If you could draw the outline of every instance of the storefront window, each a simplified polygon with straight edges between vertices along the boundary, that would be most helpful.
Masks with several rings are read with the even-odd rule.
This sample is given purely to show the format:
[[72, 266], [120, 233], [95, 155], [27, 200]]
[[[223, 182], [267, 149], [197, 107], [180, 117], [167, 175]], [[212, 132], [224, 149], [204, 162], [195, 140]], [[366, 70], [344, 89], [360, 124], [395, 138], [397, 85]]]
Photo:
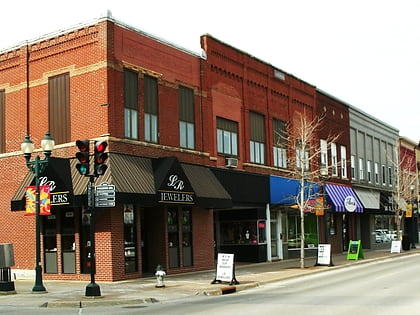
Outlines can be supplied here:
[[188, 267], [193, 266], [193, 248], [192, 219], [192, 208], [184, 208], [170, 207], [168, 210], [168, 216], [167, 220], [168, 224], [168, 236], [169, 258], [169, 264], [170, 268], [176, 268], [180, 267], [180, 261], [183, 267]]
[[185, 207], [182, 211], [182, 232], [183, 254], [183, 265], [184, 267], [191, 266], [193, 265], [192, 256], [193, 258], [192, 251], [192, 229], [191, 210]]
[[[288, 214], [288, 233], [287, 237], [288, 241], [288, 248], [300, 248], [301, 244], [301, 218], [299, 214]], [[318, 240], [317, 219], [314, 214], [305, 214], [304, 221], [305, 244], [303, 245], [307, 248], [316, 247], [318, 246]]]
[[169, 267], [174, 268], [179, 267], [180, 263], [179, 262], [179, 240], [178, 217], [178, 209], [174, 207], [170, 207], [172, 208], [168, 208], [168, 215], [167, 219], [168, 225], [168, 236], [169, 258]]
[[62, 226], [61, 235], [61, 239], [62, 261], [62, 273], [76, 273], [75, 248], [75, 243], [74, 214], [74, 210], [72, 209], [61, 213], [61, 228]]
[[266, 244], [266, 220], [260, 220], [256, 221], [254, 220], [250, 220], [248, 221], [229, 221], [221, 222], [221, 245], [253, 244], [251, 245]]
[[375, 242], [379, 244], [380, 243], [389, 243], [394, 240], [397, 240], [397, 232], [395, 220], [395, 217], [390, 215], [375, 215]]
[[43, 225], [44, 229], [43, 236], [45, 264], [45, 273], [58, 273], [57, 266], [57, 240], [56, 235], [57, 231], [56, 226], [56, 214], [52, 214], [44, 218]]
[[137, 235], [135, 215], [134, 206], [130, 204], [131, 205], [125, 205], [124, 210], [124, 244], [125, 266], [125, 272], [127, 273], [134, 272], [138, 271], [137, 258]]

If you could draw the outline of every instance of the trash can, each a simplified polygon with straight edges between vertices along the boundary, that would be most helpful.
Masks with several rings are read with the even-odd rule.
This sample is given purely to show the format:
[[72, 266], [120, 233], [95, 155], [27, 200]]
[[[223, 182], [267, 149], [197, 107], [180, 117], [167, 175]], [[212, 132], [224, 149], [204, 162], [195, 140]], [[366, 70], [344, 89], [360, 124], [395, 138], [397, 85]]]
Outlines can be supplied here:
[[15, 291], [14, 283], [11, 279], [11, 272], [10, 267], [14, 265], [14, 260], [13, 245], [9, 243], [4, 244], [0, 244], [0, 291], [13, 292]]
[[409, 250], [410, 250], [410, 243], [409, 236], [406, 234], [402, 236], [402, 249], [406, 251]]

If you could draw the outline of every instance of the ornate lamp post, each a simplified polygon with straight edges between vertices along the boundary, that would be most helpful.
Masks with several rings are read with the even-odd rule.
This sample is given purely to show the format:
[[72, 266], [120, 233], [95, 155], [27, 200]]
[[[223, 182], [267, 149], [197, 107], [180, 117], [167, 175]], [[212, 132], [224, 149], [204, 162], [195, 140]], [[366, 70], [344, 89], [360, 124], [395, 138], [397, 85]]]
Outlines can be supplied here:
[[36, 210], [36, 256], [35, 279], [35, 284], [32, 290], [34, 292], [47, 292], [42, 282], [42, 269], [40, 255], [41, 255], [40, 234], [40, 184], [39, 175], [44, 171], [48, 164], [49, 159], [51, 152], [54, 148], [55, 143], [48, 130], [45, 136], [41, 142], [41, 146], [45, 156], [44, 160], [41, 160], [38, 154], [33, 161], [30, 160], [32, 153], [34, 150], [34, 144], [30, 139], [29, 135], [25, 136], [25, 140], [23, 142], [21, 146], [26, 162], [26, 164], [29, 169], [35, 176]]
[[326, 200], [327, 196], [326, 191], [326, 180], [328, 177], [328, 170], [326, 167], [322, 166], [321, 165], [320, 172], [322, 183], [323, 205], [324, 215], [324, 226], [325, 232], [324, 230], [325, 235], [325, 239], [324, 240], [325, 244], [328, 244], [328, 232], [329, 234], [328, 227], [328, 221], [327, 204]]

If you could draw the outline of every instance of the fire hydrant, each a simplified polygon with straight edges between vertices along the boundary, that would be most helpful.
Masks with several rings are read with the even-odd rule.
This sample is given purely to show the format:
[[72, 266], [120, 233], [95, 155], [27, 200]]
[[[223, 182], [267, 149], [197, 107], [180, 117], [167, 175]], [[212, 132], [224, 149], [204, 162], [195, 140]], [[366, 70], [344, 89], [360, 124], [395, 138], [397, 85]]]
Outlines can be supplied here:
[[155, 276], [156, 276], [157, 283], [155, 287], [160, 288], [161, 288], [165, 287], [164, 280], [165, 275], [166, 277], [166, 272], [164, 271], [162, 266], [161, 265], [157, 265], [156, 270]]

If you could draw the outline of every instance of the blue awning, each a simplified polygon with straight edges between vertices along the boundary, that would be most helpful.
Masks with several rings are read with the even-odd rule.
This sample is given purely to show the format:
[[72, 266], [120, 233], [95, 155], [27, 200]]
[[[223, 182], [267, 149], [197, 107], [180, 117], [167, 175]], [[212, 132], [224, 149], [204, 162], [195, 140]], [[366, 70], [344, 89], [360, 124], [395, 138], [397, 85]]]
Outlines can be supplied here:
[[335, 208], [335, 212], [350, 212], [363, 213], [363, 207], [352, 188], [348, 186], [330, 184], [326, 184], [326, 191]]
[[[295, 204], [299, 195], [301, 185], [299, 180], [288, 178], [271, 175], [270, 178], [270, 204]], [[306, 199], [315, 199], [319, 190], [319, 185], [315, 183], [305, 181], [305, 189], [304, 191]]]

